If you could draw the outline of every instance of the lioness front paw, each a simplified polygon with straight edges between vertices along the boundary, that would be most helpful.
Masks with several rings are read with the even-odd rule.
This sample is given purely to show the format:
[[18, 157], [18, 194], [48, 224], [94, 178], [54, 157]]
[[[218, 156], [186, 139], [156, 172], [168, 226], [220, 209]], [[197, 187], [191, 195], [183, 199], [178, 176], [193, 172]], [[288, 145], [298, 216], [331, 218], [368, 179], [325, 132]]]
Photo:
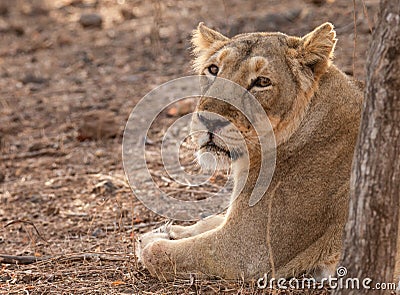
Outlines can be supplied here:
[[160, 239], [154, 241], [146, 246], [142, 251], [141, 255], [141, 261], [143, 265], [153, 276], [157, 277], [161, 280], [168, 281], [172, 279], [174, 275], [175, 264], [168, 253], [168, 245], [167, 247], [168, 240], [164, 239]]
[[167, 234], [168, 232], [169, 239], [174, 240], [176, 240], [190, 237], [196, 234], [191, 231], [190, 232], [190, 227], [186, 226], [175, 225], [169, 224], [165, 229]]
[[140, 236], [138, 240], [136, 242], [136, 253], [135, 253], [138, 258], [139, 261], [142, 261], [142, 257], [143, 251], [147, 246], [159, 240], [169, 240], [170, 238], [169, 234], [166, 231], [166, 225], [163, 226], [152, 231], [144, 234]]
[[193, 236], [194, 235], [198, 233], [194, 232], [191, 226], [187, 226], [173, 225], [171, 220], [170, 222], [167, 222], [163, 225], [153, 230], [152, 231], [141, 236], [141, 239], [145, 240], [152, 239], [158, 239], [158, 237], [164, 239], [176, 240]]

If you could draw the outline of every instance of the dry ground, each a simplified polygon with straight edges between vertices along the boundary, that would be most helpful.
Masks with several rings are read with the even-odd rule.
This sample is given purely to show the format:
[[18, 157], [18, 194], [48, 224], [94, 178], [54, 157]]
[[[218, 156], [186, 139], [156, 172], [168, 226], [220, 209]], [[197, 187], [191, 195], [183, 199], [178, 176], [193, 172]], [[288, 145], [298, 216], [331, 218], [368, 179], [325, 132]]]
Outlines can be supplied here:
[[[189, 43], [191, 30], [201, 21], [229, 35], [256, 30], [273, 31], [279, 30], [291, 34], [304, 34], [322, 22], [332, 21], [337, 29], [339, 42], [336, 53], [336, 63], [349, 74], [353, 74], [361, 80], [364, 76], [364, 65], [370, 32], [369, 23], [373, 26], [378, 0], [365, 0], [370, 22], [364, 14], [362, 1], [356, 1], [357, 41], [353, 60], [354, 40], [353, 4], [349, 0], [307, 1], [272, 0], [266, 1], [222, 1], [200, 0], [196, 1], [80, 0], [39, 0], [27, 1], [1, 0], [0, 5], [0, 247], [0, 254], [27, 255], [51, 259], [28, 265], [0, 264], [0, 294], [255, 294], [256, 287], [238, 282], [178, 282], [162, 284], [151, 278], [136, 262], [133, 252], [133, 239], [138, 233], [148, 231], [164, 219], [149, 211], [133, 196], [125, 179], [121, 159], [122, 132], [130, 112], [140, 98], [156, 86], [171, 79], [191, 74]], [[102, 16], [102, 28], [84, 28], [79, 22], [80, 14], [94, 12]], [[299, 290], [293, 294], [319, 294]], [[153, 164], [155, 175], [158, 166]]]

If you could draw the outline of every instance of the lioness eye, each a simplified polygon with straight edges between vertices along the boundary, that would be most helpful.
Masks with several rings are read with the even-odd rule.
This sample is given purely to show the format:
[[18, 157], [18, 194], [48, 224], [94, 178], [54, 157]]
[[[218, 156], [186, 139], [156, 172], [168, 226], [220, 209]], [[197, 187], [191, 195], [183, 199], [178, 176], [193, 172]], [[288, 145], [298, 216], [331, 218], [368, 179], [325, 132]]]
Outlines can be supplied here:
[[208, 69], [209, 73], [214, 76], [218, 76], [217, 75], [219, 71], [219, 68], [215, 65], [213, 64], [209, 66]]
[[262, 88], [270, 86], [272, 84], [270, 79], [266, 77], [260, 76], [261, 77], [257, 77], [257, 79], [253, 82], [253, 86], [257, 87], [261, 87]]

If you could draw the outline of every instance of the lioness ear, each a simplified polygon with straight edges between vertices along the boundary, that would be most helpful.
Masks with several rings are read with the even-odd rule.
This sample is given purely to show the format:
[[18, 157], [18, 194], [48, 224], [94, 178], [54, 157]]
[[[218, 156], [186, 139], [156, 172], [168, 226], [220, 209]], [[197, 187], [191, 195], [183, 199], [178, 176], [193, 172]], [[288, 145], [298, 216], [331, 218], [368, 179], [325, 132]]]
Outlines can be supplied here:
[[299, 61], [303, 64], [311, 68], [315, 76], [319, 76], [324, 73], [329, 66], [333, 55], [335, 45], [337, 40], [333, 25], [327, 22], [318, 27], [310, 33], [304, 36], [301, 40], [298, 53]]
[[219, 41], [220, 42], [224, 42], [229, 40], [230, 39], [226, 37], [220, 33], [211, 29], [207, 27], [201, 22], [198, 26], [196, 30], [194, 30], [192, 39], [192, 43], [194, 46], [194, 52], [197, 53], [201, 52], [201, 51], [209, 48], [215, 43]]

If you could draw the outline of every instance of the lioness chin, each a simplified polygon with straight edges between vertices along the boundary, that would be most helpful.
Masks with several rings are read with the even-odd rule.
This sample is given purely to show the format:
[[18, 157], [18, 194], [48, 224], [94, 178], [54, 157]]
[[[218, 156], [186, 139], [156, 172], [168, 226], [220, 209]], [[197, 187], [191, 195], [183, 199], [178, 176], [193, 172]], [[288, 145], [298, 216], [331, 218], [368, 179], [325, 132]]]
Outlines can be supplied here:
[[[246, 89], [259, 101], [269, 118], [275, 135], [277, 148], [275, 173], [267, 192], [255, 206], [249, 206], [249, 199], [258, 176], [261, 154], [259, 145], [248, 143], [249, 173], [245, 186], [224, 215], [212, 216], [188, 227], [174, 225], [143, 235], [138, 246], [140, 260], [151, 274], [163, 280], [170, 280], [177, 276], [186, 277], [194, 273], [200, 276], [212, 276], [228, 279], [256, 280], [265, 274], [274, 271], [276, 277], [288, 278], [306, 273], [319, 277], [334, 275], [342, 245], [342, 235], [347, 216], [351, 166], [360, 120], [362, 92], [355, 83], [331, 63], [336, 42], [335, 33], [330, 23], [325, 23], [301, 38], [278, 33], [250, 33], [228, 38], [200, 23], [193, 35], [194, 52], [195, 56], [194, 67], [199, 74], [231, 80]], [[230, 154], [220, 142], [226, 140], [235, 148], [235, 138], [230, 136], [233, 127], [238, 129], [247, 143], [254, 139], [254, 130], [243, 114], [225, 102], [204, 96], [197, 106], [197, 112], [211, 112], [227, 119], [229, 123], [211, 117], [206, 113], [193, 115], [192, 130], [207, 128], [209, 131], [198, 138], [199, 153], [212, 152], [223, 161], [232, 160], [232, 170], [241, 170], [241, 153]], [[200, 163], [207, 167], [207, 160]], [[271, 201], [271, 210], [267, 210]]]

